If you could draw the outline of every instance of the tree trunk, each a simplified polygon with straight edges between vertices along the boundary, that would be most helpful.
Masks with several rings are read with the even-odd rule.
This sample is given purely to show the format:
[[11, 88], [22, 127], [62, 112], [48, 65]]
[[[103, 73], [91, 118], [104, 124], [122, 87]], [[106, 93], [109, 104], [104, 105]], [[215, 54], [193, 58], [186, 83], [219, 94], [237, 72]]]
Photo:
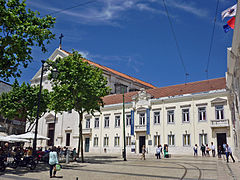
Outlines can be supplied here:
[[83, 140], [82, 131], [82, 127], [83, 113], [82, 112], [78, 112], [79, 116], [79, 134], [78, 149], [78, 154], [80, 154], [80, 147], [81, 149], [81, 162], [83, 163], [84, 162], [83, 149]]

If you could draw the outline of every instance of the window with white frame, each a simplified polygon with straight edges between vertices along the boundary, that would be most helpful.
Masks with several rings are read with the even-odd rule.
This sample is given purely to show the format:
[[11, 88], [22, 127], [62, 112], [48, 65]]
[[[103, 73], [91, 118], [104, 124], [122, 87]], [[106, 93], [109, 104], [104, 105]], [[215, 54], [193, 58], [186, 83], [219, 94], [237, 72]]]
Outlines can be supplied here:
[[120, 127], [120, 116], [115, 116], [115, 127]]
[[171, 135], [173, 134], [169, 135], [168, 136], [168, 145], [170, 146], [174, 146], [175, 144], [175, 135]]
[[185, 122], [189, 122], [189, 109], [182, 109], [182, 121]]
[[94, 125], [95, 128], [99, 128], [99, 118], [95, 118]]
[[191, 145], [190, 142], [190, 134], [183, 134], [183, 146], [190, 146]]
[[129, 146], [131, 145], [131, 136], [127, 136], [126, 139], [126, 145]]
[[168, 110], [167, 113], [167, 119], [168, 123], [174, 123], [174, 110]]
[[139, 113], [139, 125], [145, 125], [145, 113]]
[[98, 137], [94, 137], [94, 142], [93, 146], [96, 147], [98, 146]]
[[154, 135], [154, 146], [156, 146], [160, 145], [160, 135]]
[[131, 115], [126, 115], [126, 126], [130, 126], [131, 124]]
[[104, 146], [109, 146], [109, 137], [104, 137]]
[[216, 107], [215, 105], [216, 119], [224, 119], [224, 109], [223, 105], [217, 105]]
[[154, 124], [160, 124], [160, 112], [154, 112]]
[[208, 144], [207, 135], [208, 134], [201, 133], [203, 134], [199, 134], [199, 145], [205, 144], [204, 145]]
[[121, 137], [117, 136], [113, 139], [115, 139], [114, 142], [114, 146], [120, 146], [120, 138]]
[[199, 121], [206, 121], [206, 107], [199, 107], [198, 110], [198, 117]]
[[104, 118], [104, 126], [105, 128], [109, 127], [109, 118], [110, 117], [106, 116]]
[[86, 119], [86, 127], [87, 129], [90, 128], [90, 119]]

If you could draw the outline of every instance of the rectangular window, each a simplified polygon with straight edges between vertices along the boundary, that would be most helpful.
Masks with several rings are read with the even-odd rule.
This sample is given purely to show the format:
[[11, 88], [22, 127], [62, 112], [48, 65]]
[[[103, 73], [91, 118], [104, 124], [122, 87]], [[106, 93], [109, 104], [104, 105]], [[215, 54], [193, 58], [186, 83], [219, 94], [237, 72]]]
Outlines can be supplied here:
[[99, 128], [99, 118], [95, 118], [94, 126], [95, 128]]
[[120, 127], [120, 116], [115, 116], [115, 127]]
[[168, 112], [167, 110], [167, 114], [168, 118], [167, 116], [168, 123], [174, 123], [174, 110], [169, 110]]
[[155, 135], [154, 138], [154, 146], [156, 146], [160, 145], [160, 135]]
[[160, 112], [154, 112], [154, 124], [160, 124]]
[[87, 129], [90, 128], [90, 119], [86, 119], [86, 127]]
[[109, 137], [104, 137], [104, 146], [109, 146]]
[[139, 116], [139, 125], [145, 125], [145, 113], [140, 113]]
[[70, 133], [66, 133], [66, 146], [70, 146]]
[[105, 128], [109, 127], [109, 117], [107, 116], [105, 117], [104, 118], [104, 126]]
[[120, 137], [115, 137], [114, 146], [119, 146], [120, 144]]
[[98, 137], [94, 137], [94, 142], [93, 146], [96, 147], [98, 146]]
[[131, 115], [126, 115], [126, 126], [130, 126], [131, 124]]
[[184, 134], [183, 137], [183, 146], [190, 146], [191, 145], [190, 142], [190, 134]]
[[206, 107], [199, 107], [198, 110], [198, 117], [199, 121], [206, 121]]
[[207, 135], [208, 134], [199, 134], [199, 145], [205, 144], [204, 145], [208, 144]]
[[122, 84], [115, 84], [115, 93], [118, 94], [122, 94], [124, 90], [124, 93], [127, 93], [127, 86]]
[[174, 146], [175, 144], [175, 135], [168, 135], [168, 145], [170, 146]]
[[216, 119], [224, 119], [224, 110], [223, 105], [217, 105], [219, 106], [215, 106], [216, 115]]
[[131, 145], [131, 136], [127, 136], [126, 139], [126, 145], [129, 146]]
[[189, 122], [189, 109], [182, 109], [182, 121], [185, 122]]

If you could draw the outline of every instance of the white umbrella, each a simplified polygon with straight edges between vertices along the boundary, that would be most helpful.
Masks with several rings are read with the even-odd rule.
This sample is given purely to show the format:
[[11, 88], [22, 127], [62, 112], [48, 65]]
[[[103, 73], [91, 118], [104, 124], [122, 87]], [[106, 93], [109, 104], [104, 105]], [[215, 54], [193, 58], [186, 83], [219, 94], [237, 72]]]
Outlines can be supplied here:
[[[17, 135], [11, 135], [10, 137], [21, 139], [33, 140], [35, 136], [35, 133], [33, 132], [28, 132], [23, 134]], [[50, 138], [37, 134], [37, 140], [49, 140]]]
[[29, 142], [29, 140], [16, 138], [15, 137], [5, 136], [7, 137], [3, 136], [0, 136], [0, 141], [7, 142]]

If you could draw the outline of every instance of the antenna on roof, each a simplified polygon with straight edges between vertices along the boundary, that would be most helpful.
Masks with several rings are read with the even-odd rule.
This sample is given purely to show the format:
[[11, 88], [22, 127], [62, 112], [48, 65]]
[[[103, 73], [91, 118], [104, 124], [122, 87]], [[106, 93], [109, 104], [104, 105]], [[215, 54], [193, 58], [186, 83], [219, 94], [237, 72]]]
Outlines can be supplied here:
[[61, 34], [59, 38], [60, 39], [59, 48], [60, 49], [62, 49], [62, 38], [64, 37], [62, 33]]
[[190, 74], [189, 73], [185, 73], [185, 84], [187, 84], [188, 78]]

